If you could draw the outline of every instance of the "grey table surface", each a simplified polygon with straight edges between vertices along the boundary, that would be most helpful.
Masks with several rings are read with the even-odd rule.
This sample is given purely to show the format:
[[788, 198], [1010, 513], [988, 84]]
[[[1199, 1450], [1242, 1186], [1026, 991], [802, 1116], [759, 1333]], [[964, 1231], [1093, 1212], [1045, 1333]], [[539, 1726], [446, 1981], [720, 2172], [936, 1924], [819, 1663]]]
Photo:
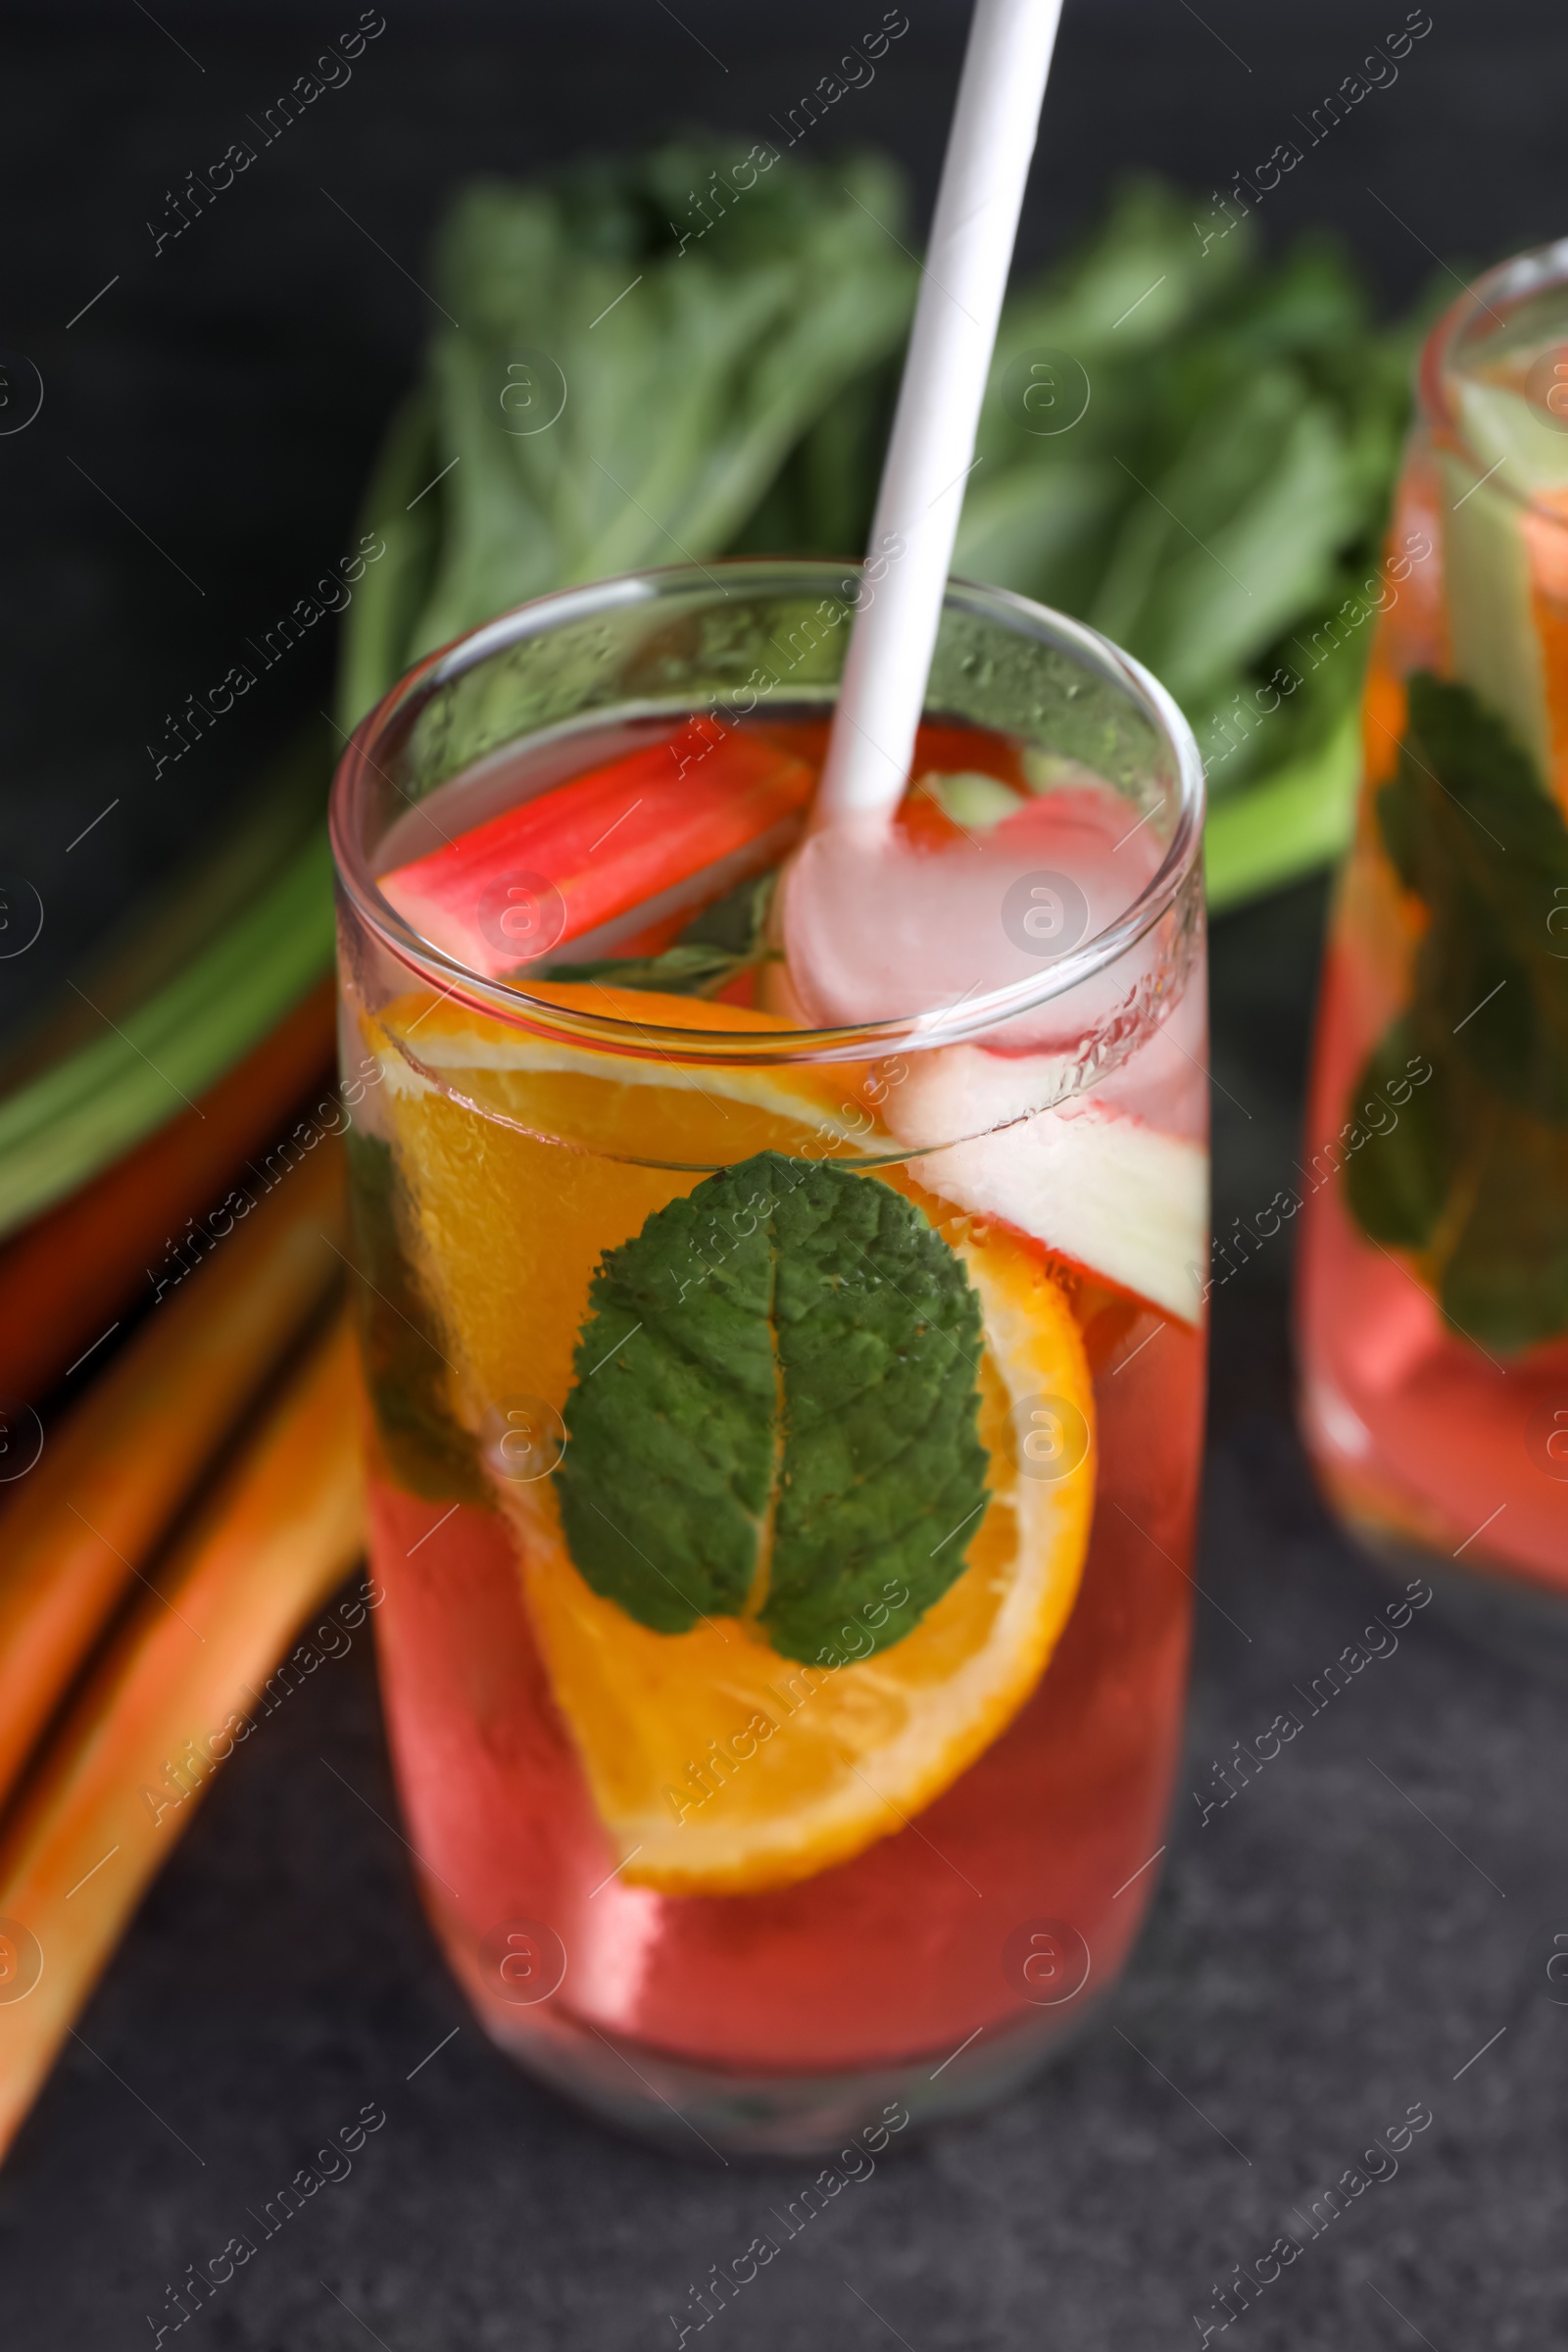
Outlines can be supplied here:
[[[1011, 2104], [881, 2163], [799, 2235], [713, 2326], [734, 2344], [1141, 2352], [1221, 2333], [1213, 2289], [1291, 2229], [1303, 2250], [1235, 2325], [1255, 2347], [1537, 2346], [1568, 2323], [1568, 2166], [1561, 2132], [1568, 2015], [1547, 1964], [1568, 1929], [1568, 1717], [1557, 1686], [1470, 1647], [1430, 1608], [1225, 1809], [1201, 1816], [1215, 1760], [1255, 1736], [1367, 1626], [1388, 1589], [1325, 1518], [1292, 1432], [1288, 1233], [1216, 1294], [1211, 1423], [1189, 1737], [1152, 1921], [1119, 1990], [1073, 2051]], [[815, 77], [845, 20], [814, 3], [779, 19], [722, 6], [397, 9], [353, 85], [203, 241], [150, 262], [143, 220], [236, 115], [337, 25], [307, 7], [125, 9], [1, 7], [0, 173], [14, 220], [0, 338], [37, 360], [49, 394], [37, 425], [0, 446], [0, 869], [34, 875], [51, 911], [48, 956], [7, 976], [0, 1027], [22, 1022], [325, 686], [324, 648], [277, 685], [243, 747], [212, 744], [170, 795], [149, 790], [142, 743], [162, 711], [343, 543], [371, 447], [424, 326], [419, 296], [320, 201], [323, 183], [412, 269], [445, 183], [479, 164], [511, 169], [682, 117], [743, 126]], [[224, 1772], [144, 1908], [0, 2178], [0, 2332], [20, 2352], [152, 2343], [171, 2283], [211, 2257], [367, 2102], [387, 2116], [354, 2160], [206, 2306], [185, 2341], [236, 2347], [631, 2347], [673, 2342], [691, 2282], [743, 2247], [815, 2169], [798, 2162], [706, 2170], [644, 2153], [568, 2111], [491, 2051], [445, 1974], [414, 1901], [365, 1642], [304, 1687]], [[1558, 228], [1562, 36], [1545, 6], [1438, 6], [1423, 52], [1291, 189], [1279, 222], [1335, 219], [1401, 295], [1443, 255], [1472, 261]], [[1404, 16], [1339, 1], [1307, 13], [1072, 0], [1026, 242], [1038, 256], [1125, 165], [1152, 161], [1206, 190]], [[1222, 921], [1213, 940], [1218, 1218], [1263, 1206], [1293, 1167], [1324, 897], [1314, 885]], [[904, 73], [865, 94], [858, 132], [898, 147], [928, 191], [962, 12], [912, 6]], [[1434, 2121], [1315, 2237], [1299, 2220], [1413, 2106]], [[122, 808], [69, 855], [64, 845], [117, 795]]]

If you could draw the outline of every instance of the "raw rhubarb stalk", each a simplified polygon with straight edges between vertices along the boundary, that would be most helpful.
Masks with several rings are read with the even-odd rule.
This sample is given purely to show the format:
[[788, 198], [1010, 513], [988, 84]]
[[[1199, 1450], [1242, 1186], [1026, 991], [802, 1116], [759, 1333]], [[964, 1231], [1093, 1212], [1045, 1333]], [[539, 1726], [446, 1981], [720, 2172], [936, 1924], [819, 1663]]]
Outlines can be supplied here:
[[309, 1088], [330, 1074], [336, 1044], [335, 989], [329, 977], [311, 990], [281, 1022], [203, 1098], [0, 1248], [0, 1284], [8, 1308], [0, 1327], [0, 1396], [35, 1401], [108, 1327], [148, 1296], [145, 1269], [161, 1260], [168, 1237], [180, 1235], [243, 1171], [248, 1154], [263, 1152]]
[[161, 1301], [70, 1415], [46, 1432], [41, 1456], [16, 1486], [0, 1523], [0, 1801], [8, 1792], [29, 1749], [90, 1648], [234, 1421], [340, 1275], [342, 1163], [336, 1146], [325, 1141], [214, 1249], [213, 1256]]
[[358, 1376], [351, 1335], [343, 1321], [318, 1347], [121, 1637], [43, 1756], [24, 1808], [0, 1854], [0, 2154], [18, 2130], [146, 1886], [172, 1850], [218, 1765], [248, 1733], [255, 1700], [299, 1622], [330, 1593], [358, 1556], [363, 1540]]

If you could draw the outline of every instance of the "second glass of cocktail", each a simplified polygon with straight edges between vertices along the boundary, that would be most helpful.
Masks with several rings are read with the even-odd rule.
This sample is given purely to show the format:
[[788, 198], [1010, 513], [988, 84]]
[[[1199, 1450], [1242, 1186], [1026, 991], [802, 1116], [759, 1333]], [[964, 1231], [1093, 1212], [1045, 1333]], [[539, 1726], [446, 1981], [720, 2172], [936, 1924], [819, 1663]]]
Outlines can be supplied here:
[[1021, 2078], [1115, 1979], [1152, 1891], [1180, 1732], [1201, 1406], [1207, 1160], [1200, 762], [1180, 713], [1148, 675], [1084, 627], [997, 591], [951, 589], [911, 781], [891, 833], [872, 845], [808, 821], [851, 616], [875, 572], [760, 561], [645, 575], [542, 599], [430, 658], [362, 726], [334, 788], [346, 1058], [366, 1079], [351, 1141], [388, 1729], [423, 1897], [452, 1965], [495, 2039], [600, 2112], [686, 2147], [815, 2147], [978, 2103]]
[[1325, 963], [1306, 1152], [1298, 1314], [1304, 1435], [1331, 1500], [1377, 1556], [1431, 1576], [1450, 1612], [1507, 1651], [1568, 1672], [1568, 242], [1508, 262], [1464, 292], [1434, 329], [1421, 357], [1416, 416], [1397, 492], [1364, 704], [1364, 786], [1355, 841], [1340, 878]]

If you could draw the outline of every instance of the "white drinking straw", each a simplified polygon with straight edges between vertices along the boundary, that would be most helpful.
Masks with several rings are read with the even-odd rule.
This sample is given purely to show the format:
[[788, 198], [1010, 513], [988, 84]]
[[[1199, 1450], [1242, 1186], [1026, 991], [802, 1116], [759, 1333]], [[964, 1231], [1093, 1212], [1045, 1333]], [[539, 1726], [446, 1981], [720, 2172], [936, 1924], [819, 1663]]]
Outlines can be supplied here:
[[868, 580], [853, 627], [840, 696], [816, 802], [817, 822], [891, 816], [906, 789], [943, 602], [1062, 0], [976, 0], [908, 350], [868, 551], [887, 564], [878, 580]]

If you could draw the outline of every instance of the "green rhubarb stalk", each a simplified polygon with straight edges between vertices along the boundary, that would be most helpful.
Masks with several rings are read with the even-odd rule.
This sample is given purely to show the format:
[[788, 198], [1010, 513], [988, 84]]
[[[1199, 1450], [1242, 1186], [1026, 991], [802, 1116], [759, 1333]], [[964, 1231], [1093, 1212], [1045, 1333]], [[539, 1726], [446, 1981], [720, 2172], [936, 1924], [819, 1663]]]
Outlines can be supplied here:
[[1285, 886], [1333, 862], [1351, 842], [1360, 774], [1359, 712], [1352, 707], [1318, 750], [1290, 763], [1242, 792], [1213, 804], [1207, 816], [1204, 845], [1207, 902], [1214, 914]]
[[0, 1236], [10, 1232], [81, 1184], [190, 1103], [280, 1020], [330, 962], [333, 937], [330, 852], [323, 832], [317, 832], [220, 935], [192, 956], [175, 976], [98, 1038], [0, 1102]]

